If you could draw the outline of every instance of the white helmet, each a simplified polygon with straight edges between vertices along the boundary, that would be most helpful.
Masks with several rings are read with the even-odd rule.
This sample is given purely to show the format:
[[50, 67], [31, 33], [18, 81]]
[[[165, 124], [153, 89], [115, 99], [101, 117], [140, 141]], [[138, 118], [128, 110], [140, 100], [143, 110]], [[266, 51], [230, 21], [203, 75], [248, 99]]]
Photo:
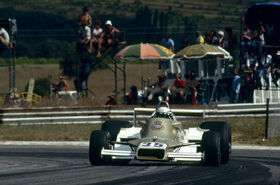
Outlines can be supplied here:
[[[154, 117], [158, 117], [165, 118], [174, 119], [168, 103], [163, 101], [162, 103], [161, 101], [156, 109], [156, 113], [155, 111]], [[163, 102], [166, 105], [162, 106]]]
[[223, 36], [224, 36], [224, 32], [222, 31], [218, 31], [218, 33], [216, 34]]

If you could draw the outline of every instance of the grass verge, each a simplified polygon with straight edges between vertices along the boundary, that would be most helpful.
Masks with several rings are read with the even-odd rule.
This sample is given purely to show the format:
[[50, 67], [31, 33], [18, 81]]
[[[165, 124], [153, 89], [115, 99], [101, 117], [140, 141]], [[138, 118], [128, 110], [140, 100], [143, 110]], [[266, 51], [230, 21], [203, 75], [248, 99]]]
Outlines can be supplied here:
[[[0, 125], [0, 140], [5, 141], [88, 141], [92, 130], [97, 130], [101, 128], [101, 125], [84, 124], [82, 125], [36, 125], [16, 126]], [[233, 144], [246, 145], [257, 145], [276, 146], [280, 146], [280, 137], [264, 140], [265, 136], [265, 118], [240, 118], [236, 118], [218, 119], [208, 119], [204, 121], [227, 121], [230, 125], [232, 129], [232, 138]], [[203, 120], [199, 118], [194, 119], [190, 119], [183, 123], [183, 128], [198, 126]]]

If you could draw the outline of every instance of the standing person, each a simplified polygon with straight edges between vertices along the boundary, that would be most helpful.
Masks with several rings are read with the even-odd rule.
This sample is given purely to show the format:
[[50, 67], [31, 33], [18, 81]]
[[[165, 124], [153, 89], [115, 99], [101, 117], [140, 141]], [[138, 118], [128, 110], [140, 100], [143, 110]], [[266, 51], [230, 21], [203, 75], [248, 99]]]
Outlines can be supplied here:
[[265, 44], [264, 35], [265, 31], [262, 21], [260, 21], [257, 28], [254, 33], [254, 47], [256, 47], [256, 49], [257, 55], [259, 60], [261, 60], [262, 56], [263, 46]]
[[127, 97], [127, 101], [128, 105], [136, 105], [138, 102], [138, 91], [136, 86], [134, 85], [133, 85], [130, 87], [130, 91]]
[[244, 28], [244, 30], [241, 37], [240, 49], [241, 51], [241, 58], [242, 56], [245, 61], [245, 53], [249, 53], [250, 47], [251, 47], [252, 37], [252, 33], [250, 29], [249, 29], [247, 25], [245, 25]]
[[160, 43], [161, 45], [166, 47], [168, 49], [173, 52], [175, 52], [175, 48], [173, 39], [170, 38], [170, 34], [168, 33], [166, 33], [165, 38], [162, 39]]
[[265, 53], [261, 59], [258, 71], [257, 85], [258, 87], [262, 87], [261, 80], [261, 79], [263, 76], [266, 83], [266, 90], [269, 90], [269, 75], [271, 68], [272, 60], [272, 56], [268, 54], [267, 56]]
[[277, 82], [280, 77], [280, 52], [279, 50], [276, 54], [277, 56], [276, 60], [273, 62], [272, 69], [272, 81], [275, 85], [276, 87], [280, 87], [279, 86]]
[[211, 44], [218, 46], [219, 45], [219, 41], [217, 37], [216, 31], [211, 31], [210, 34], [211, 40], [212, 38], [212, 43]]
[[95, 26], [92, 32], [91, 38], [88, 51], [90, 53], [92, 52], [92, 48], [94, 45], [96, 52], [97, 50], [97, 54], [96, 56], [97, 58], [101, 57], [101, 53], [100, 51], [102, 46], [103, 38], [102, 40], [103, 34], [103, 29], [99, 26], [101, 26], [101, 22], [100, 20], [96, 20], [95, 22]]
[[224, 32], [222, 31], [218, 31], [217, 36], [218, 36], [218, 40], [219, 44], [218, 45], [223, 48], [225, 48], [227, 45], [227, 43], [224, 38]]
[[196, 31], [196, 44], [204, 44], [205, 42], [205, 41], [200, 31]]
[[103, 32], [103, 42], [107, 48], [113, 46], [115, 44], [114, 41], [116, 34], [120, 32], [117, 28], [113, 26], [111, 20], [107, 20], [105, 24], [105, 28]]
[[9, 48], [9, 46], [10, 38], [8, 33], [0, 24], [0, 53], [5, 50]]
[[92, 26], [92, 18], [89, 14], [88, 12], [89, 12], [88, 6], [84, 6], [83, 8], [83, 12], [78, 16], [77, 20], [77, 24], [79, 27], [83, 25], [86, 25], [90, 27]]
[[[170, 38], [170, 34], [168, 33], [166, 33], [165, 38], [162, 39], [160, 43], [160, 45], [164, 46], [165, 47], [170, 50], [170, 51], [175, 52], [175, 45], [173, 39]], [[169, 68], [170, 60], [166, 60], [164, 61], [160, 61], [159, 64], [159, 69], [162, 69], [163, 66], [163, 70], [165, 73], [165, 75], [168, 68]]]
[[238, 103], [239, 99], [240, 90], [241, 84], [241, 79], [237, 69], [234, 69], [234, 78], [232, 84], [231, 96], [231, 100], [230, 103]]

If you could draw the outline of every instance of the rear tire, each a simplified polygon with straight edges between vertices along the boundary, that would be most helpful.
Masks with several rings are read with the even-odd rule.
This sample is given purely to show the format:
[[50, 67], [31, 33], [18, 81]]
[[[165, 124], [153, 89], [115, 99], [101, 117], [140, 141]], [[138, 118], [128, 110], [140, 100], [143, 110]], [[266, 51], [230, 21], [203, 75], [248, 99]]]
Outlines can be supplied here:
[[204, 129], [208, 129], [211, 131], [217, 132], [220, 134], [221, 140], [221, 163], [225, 164], [226, 163], [229, 161], [231, 153], [231, 129], [229, 125], [225, 122], [203, 122], [200, 126], [200, 128]]
[[[117, 139], [117, 137], [122, 127], [123, 128], [130, 128], [134, 125], [128, 121], [120, 120], [108, 120], [104, 122], [101, 129], [102, 131], [106, 131], [110, 133], [110, 141], [116, 141]], [[119, 165], [124, 165], [128, 164], [131, 160], [118, 160], [116, 161], [113, 162], [116, 163]]]
[[121, 128], [130, 128], [132, 127], [132, 123], [128, 122], [130, 121], [116, 120], [108, 120], [103, 123], [102, 128], [101, 130], [106, 131], [108, 131], [109, 132], [111, 137], [110, 136], [111, 141], [116, 141], [117, 137], [117, 136], [119, 133]]
[[110, 133], [107, 131], [102, 131], [96, 130], [92, 132], [90, 137], [89, 154], [89, 160], [91, 164], [91, 165], [95, 166], [96, 165], [104, 165], [109, 163], [111, 161], [107, 159], [101, 157], [101, 152], [102, 148], [110, 149], [109, 148]]
[[203, 134], [201, 147], [204, 152], [204, 163], [205, 165], [214, 166], [219, 166], [221, 162], [221, 153], [220, 148], [221, 141], [219, 133], [210, 131], [208, 131]]

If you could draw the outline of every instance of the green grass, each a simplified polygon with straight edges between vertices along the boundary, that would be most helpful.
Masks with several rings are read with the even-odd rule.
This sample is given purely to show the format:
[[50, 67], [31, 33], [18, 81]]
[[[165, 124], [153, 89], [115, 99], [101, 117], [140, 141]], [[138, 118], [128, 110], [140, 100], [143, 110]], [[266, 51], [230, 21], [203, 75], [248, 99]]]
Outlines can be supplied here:
[[[17, 65], [20, 64], [59, 64], [61, 60], [62, 60], [64, 59], [56, 58], [35, 58], [23, 57], [20, 57], [16, 58], [16, 60]], [[4, 65], [9, 64], [9, 59], [1, 58], [0, 59], [0, 64]]]
[[[2, 0], [0, 3], [0, 7], [9, 7], [11, 6], [18, 10], [33, 11], [34, 10], [63, 16], [71, 19], [75, 18], [81, 11], [81, 9], [86, 3], [89, 7], [90, 13], [95, 16], [97, 11], [99, 12], [101, 17], [105, 14], [110, 14], [114, 13], [118, 16], [122, 15], [127, 16], [135, 15], [137, 9], [142, 6], [147, 6], [154, 11], [157, 10], [166, 12], [171, 10], [178, 14], [177, 15], [181, 14], [184, 16], [204, 16], [205, 18], [218, 19], [223, 16], [227, 19], [221, 21], [217, 21], [214, 25], [218, 28], [222, 27], [230, 25], [233, 27], [239, 27], [240, 22], [239, 21], [240, 16], [244, 14], [248, 6], [252, 4], [251, 0], [235, 0], [229, 1], [203, 0], [196, 1], [188, 0], [168, 0], [164, 1], [160, 0], [138, 0], [127, 0], [111, 1], [107, 0], [103, 1], [95, 1], [93, 2], [81, 0], [73, 0], [69, 1], [57, 0], [53, 0], [51, 4], [46, 0], [41, 0], [40, 2], [32, 0], [24, 0], [26, 1], [18, 0]], [[238, 19], [233, 25], [229, 23], [227, 18], [229, 16]], [[205, 21], [201, 20], [198, 22], [204, 22], [205, 26], [213, 26], [205, 24]], [[263, 0], [255, 0], [254, 2], [263, 2]]]
[[[87, 124], [83, 125], [36, 125], [16, 126], [0, 125], [0, 140], [5, 141], [70, 141], [88, 141], [91, 131], [100, 129], [102, 125], [94, 125]], [[265, 134], [265, 118], [230, 118], [226, 119], [208, 119], [204, 121], [227, 121], [230, 125], [232, 129], [232, 138], [233, 144], [250, 145], [261, 145], [280, 146], [280, 137], [264, 140]], [[183, 127], [185, 128], [198, 126], [203, 120], [199, 118], [197, 119], [190, 119], [183, 123]]]

